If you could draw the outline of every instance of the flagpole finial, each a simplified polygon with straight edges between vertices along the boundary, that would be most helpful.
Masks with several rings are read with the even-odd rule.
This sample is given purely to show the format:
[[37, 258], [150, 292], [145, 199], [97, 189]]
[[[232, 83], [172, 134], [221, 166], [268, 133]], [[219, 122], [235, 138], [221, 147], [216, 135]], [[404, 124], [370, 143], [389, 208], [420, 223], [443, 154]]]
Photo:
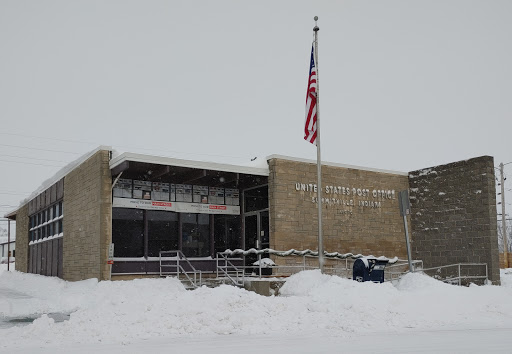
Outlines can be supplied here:
[[318, 25], [317, 27], [318, 16], [314, 16], [315, 26], [313, 29], [314, 32], [317, 32], [319, 29]]

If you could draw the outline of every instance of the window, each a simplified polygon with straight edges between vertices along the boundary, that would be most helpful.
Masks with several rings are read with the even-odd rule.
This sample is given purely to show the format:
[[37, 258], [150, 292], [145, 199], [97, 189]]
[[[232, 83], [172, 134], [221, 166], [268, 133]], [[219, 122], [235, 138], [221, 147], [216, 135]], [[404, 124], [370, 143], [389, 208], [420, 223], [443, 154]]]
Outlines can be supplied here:
[[204, 214], [182, 213], [182, 238], [183, 236], [182, 245], [184, 254], [188, 257], [204, 257], [210, 255], [210, 235], [209, 214]]
[[242, 247], [242, 235], [241, 220], [239, 216], [234, 216], [214, 215], [214, 234], [215, 252], [223, 252], [227, 249], [233, 250]]
[[115, 257], [144, 257], [144, 229], [143, 210], [137, 209], [113, 208], [112, 221], [112, 241], [115, 245], [114, 250]]
[[148, 257], [158, 257], [160, 251], [170, 251], [178, 249], [179, 227], [178, 218], [178, 214], [173, 212], [146, 210], [146, 216], [148, 224]]
[[62, 233], [62, 225], [63, 221], [62, 216], [62, 201], [60, 201], [39, 212], [35, 214], [30, 216], [29, 220], [29, 237], [30, 241], [34, 241], [41, 240], [48, 237], [56, 236]]
[[244, 191], [245, 210], [243, 211], [248, 212], [267, 209], [268, 207], [268, 186], [263, 186], [261, 187], [252, 189]]

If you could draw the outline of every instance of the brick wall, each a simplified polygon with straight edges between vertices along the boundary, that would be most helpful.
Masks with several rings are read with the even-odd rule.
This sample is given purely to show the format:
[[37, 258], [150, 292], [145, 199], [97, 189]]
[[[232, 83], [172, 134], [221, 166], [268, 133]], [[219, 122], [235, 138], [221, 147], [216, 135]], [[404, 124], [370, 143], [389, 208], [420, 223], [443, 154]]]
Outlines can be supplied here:
[[[323, 204], [323, 233], [324, 247], [326, 251], [381, 256], [406, 258], [405, 236], [402, 217], [400, 216], [398, 204], [398, 192], [408, 188], [408, 178], [406, 174], [396, 174], [324, 165], [322, 169], [322, 183], [324, 191], [322, 197], [330, 199], [330, 203]], [[318, 249], [317, 203], [311, 201], [317, 195], [308, 184], [316, 184], [317, 176], [316, 164], [273, 158], [269, 160], [269, 188], [271, 248], [279, 250], [287, 250], [293, 248], [299, 250]], [[325, 186], [339, 187], [336, 194], [333, 189], [326, 193]], [[351, 194], [343, 194], [343, 188], [349, 189]], [[302, 184], [307, 184], [306, 191], [302, 190]], [[353, 188], [357, 190], [354, 196]], [[357, 195], [360, 188], [361, 195]], [[386, 191], [383, 196], [381, 191]]]
[[512, 253], [507, 253], [507, 258], [508, 262], [507, 265], [505, 261], [505, 257], [504, 253], [499, 253], [499, 260], [500, 268], [503, 268], [501, 269], [512, 267]]
[[28, 207], [28, 203], [17, 211], [16, 216], [16, 257], [15, 268], [17, 271], [26, 272], [28, 271], [28, 263], [29, 237], [28, 232], [29, 228]]
[[111, 242], [111, 178], [109, 166], [109, 151], [100, 150], [66, 176], [64, 180], [64, 209], [63, 228], [64, 232], [63, 253], [63, 279], [72, 281], [90, 278], [97, 278], [101, 280], [108, 279], [109, 269], [107, 264], [108, 246]]
[[492, 157], [484, 156], [467, 160], [415, 171], [409, 173], [410, 196], [412, 211], [412, 254], [414, 259], [423, 259], [425, 268], [462, 262], [481, 263], [488, 263], [489, 276], [492, 281], [499, 283], [499, 261], [497, 236], [494, 163]]

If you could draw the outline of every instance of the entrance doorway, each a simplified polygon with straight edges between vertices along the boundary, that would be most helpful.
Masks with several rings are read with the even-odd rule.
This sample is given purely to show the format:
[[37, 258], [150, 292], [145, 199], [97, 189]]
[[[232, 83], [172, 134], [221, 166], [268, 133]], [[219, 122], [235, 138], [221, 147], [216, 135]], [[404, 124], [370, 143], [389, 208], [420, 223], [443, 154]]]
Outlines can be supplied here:
[[[269, 214], [268, 209], [264, 211], [259, 211], [248, 213], [244, 216], [244, 221], [245, 249], [246, 250], [253, 248], [258, 250], [265, 249], [270, 247], [269, 238]], [[258, 260], [258, 256], [254, 254], [250, 254], [245, 257], [245, 266], [251, 266]], [[260, 258], [265, 258], [269, 257], [269, 253], [263, 253]]]

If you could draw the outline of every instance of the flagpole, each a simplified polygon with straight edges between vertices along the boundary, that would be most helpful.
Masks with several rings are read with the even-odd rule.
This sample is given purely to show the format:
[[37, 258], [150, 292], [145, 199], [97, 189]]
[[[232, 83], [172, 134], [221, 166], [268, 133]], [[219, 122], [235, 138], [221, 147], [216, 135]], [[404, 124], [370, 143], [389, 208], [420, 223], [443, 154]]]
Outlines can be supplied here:
[[318, 203], [318, 251], [319, 267], [322, 273], [324, 273], [324, 249], [323, 244], [322, 221], [322, 195], [321, 162], [320, 134], [319, 91], [319, 78], [318, 55], [318, 34], [319, 28], [317, 25], [318, 16], [314, 16], [315, 26], [313, 29], [314, 33], [315, 51], [316, 82], [316, 130], [317, 160], [317, 184], [318, 190], [317, 195]]

